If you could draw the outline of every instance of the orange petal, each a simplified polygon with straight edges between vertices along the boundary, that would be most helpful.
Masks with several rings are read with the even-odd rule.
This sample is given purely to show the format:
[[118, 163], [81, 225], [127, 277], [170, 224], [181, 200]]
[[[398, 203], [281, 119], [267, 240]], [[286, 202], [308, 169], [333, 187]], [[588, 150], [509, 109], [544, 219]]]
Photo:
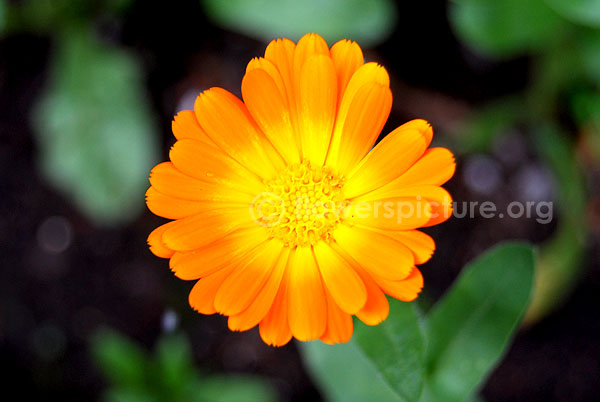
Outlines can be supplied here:
[[287, 264], [290, 250], [289, 247], [284, 247], [282, 253], [270, 275], [268, 280], [263, 288], [247, 309], [237, 315], [230, 316], [228, 320], [228, 325], [231, 330], [236, 331], [244, 331], [250, 329], [259, 324], [270, 310], [280, 287], [281, 283]]
[[333, 64], [329, 56], [318, 55], [310, 57], [304, 64], [299, 79], [299, 91], [298, 120], [301, 134], [301, 143], [303, 158], [308, 159], [315, 166], [320, 166], [324, 164], [331, 137], [336, 114], [337, 100], [337, 81]]
[[290, 256], [288, 268], [290, 272], [289, 307], [289, 317], [288, 315], [289, 326], [295, 338], [302, 341], [314, 340], [320, 338], [323, 334], [326, 328], [327, 318], [327, 311], [325, 295], [320, 274], [311, 249], [307, 247], [298, 247]]
[[146, 193], [146, 203], [150, 211], [156, 215], [170, 219], [178, 219], [199, 213], [207, 209], [203, 203], [175, 198], [165, 195], [159, 192], [151, 186]]
[[162, 240], [163, 233], [170, 227], [171, 227], [174, 222], [169, 222], [162, 225], [153, 230], [150, 234], [147, 241], [149, 245], [151, 252], [158, 257], [163, 258], [170, 258], [174, 254], [174, 250], [170, 249], [166, 245]]
[[288, 101], [286, 85], [280, 72], [274, 64], [270, 61], [265, 58], [260, 57], [256, 57], [251, 60], [248, 64], [246, 68], [246, 74], [252, 71], [256, 70], [260, 70], [266, 73], [277, 87], [281, 95], [286, 102]]
[[279, 240], [271, 240], [263, 244], [248, 255], [247, 261], [241, 266], [237, 267], [229, 277], [224, 281], [217, 294], [215, 300], [215, 307], [218, 312], [225, 315], [235, 315], [240, 313], [248, 307], [256, 298], [268, 280], [275, 267], [282, 252], [283, 246]]
[[429, 222], [433, 213], [432, 205], [428, 200], [416, 195], [405, 195], [407, 196], [390, 197], [381, 199], [367, 200], [357, 199], [344, 209], [344, 222], [354, 225], [384, 230], [409, 230], [421, 227]]
[[253, 58], [247, 67], [246, 73], [258, 69], [262, 70], [268, 74], [276, 85], [288, 108], [289, 117], [293, 128], [295, 144], [299, 152], [301, 148], [300, 134], [298, 129], [297, 103], [292, 76], [293, 59], [296, 45], [292, 42], [286, 39], [278, 39], [270, 43], [265, 53], [265, 58]]
[[329, 47], [325, 41], [320, 35], [313, 33], [309, 33], [300, 38], [294, 52], [293, 63], [293, 80], [297, 85], [300, 80], [300, 76], [304, 68], [305, 63], [314, 56], [319, 55], [330, 57]]
[[291, 87], [288, 87], [288, 94], [290, 101], [290, 106], [292, 109], [292, 118], [295, 125], [297, 138], [298, 139], [301, 152], [304, 158], [306, 158], [303, 148], [302, 140], [305, 135], [301, 114], [302, 110], [300, 95], [301, 80], [306, 62], [314, 56], [320, 55], [330, 58], [329, 49], [325, 41], [317, 34], [311, 33], [303, 36], [298, 42], [295, 48], [291, 65], [291, 79], [290, 81]]
[[217, 148], [191, 139], [185, 139], [176, 142], [172, 148], [169, 155], [172, 162], [176, 169], [189, 176], [202, 181], [228, 186], [241, 191], [254, 195], [264, 190], [264, 187], [257, 177], [234, 160]]
[[446, 221], [452, 216], [453, 212], [453, 208], [452, 199], [448, 193], [444, 201], [434, 201], [430, 202], [432, 209], [432, 215], [430, 219], [423, 227], [428, 227], [436, 225]]
[[[393, 182], [389, 184], [356, 199], [355, 203], [360, 206], [363, 201], [366, 205], [370, 205], [373, 200], [379, 200], [384, 203], [386, 199], [408, 199], [414, 197], [418, 200], [428, 202], [431, 208], [431, 216], [421, 226], [432, 226], [448, 219], [452, 214], [452, 199], [450, 195], [444, 188], [433, 185], [415, 185], [406, 187], [397, 185]], [[422, 214], [414, 214], [417, 218], [425, 216]]]
[[155, 166], [150, 173], [150, 183], [155, 190], [170, 197], [193, 201], [215, 201], [238, 204], [249, 205], [252, 201], [253, 197], [246, 193], [241, 192], [234, 187], [212, 182], [202, 181], [189, 176], [176, 169], [171, 162], [164, 162]]
[[215, 145], [200, 126], [193, 111], [187, 110], [179, 112], [174, 118], [172, 122], [172, 130], [174, 135], [178, 140], [187, 139], [194, 139], [203, 143], [211, 145]]
[[431, 257], [435, 249], [435, 242], [429, 235], [417, 230], [412, 230], [408, 231], [386, 231], [385, 235], [393, 238], [407, 246], [414, 255], [416, 264], [422, 264], [428, 261]]
[[149, 179], [152, 186], [158, 191], [172, 197], [190, 200], [200, 201], [206, 199], [206, 194], [215, 188], [214, 187], [185, 175], [175, 168], [171, 162], [162, 162], [157, 165], [151, 170]]
[[285, 87], [288, 98], [290, 100], [290, 107], [295, 106], [291, 103], [294, 99], [293, 82], [293, 67], [296, 44], [288, 39], [278, 39], [270, 42], [265, 51], [265, 59], [271, 62], [276, 67], [280, 74]]
[[360, 87], [367, 83], [377, 83], [389, 87], [390, 84], [389, 75], [384, 67], [373, 62], [369, 62], [359, 67], [353, 74], [348, 82], [344, 95], [347, 99], [344, 101], [349, 107], [349, 103]]
[[408, 170], [424, 153], [426, 148], [426, 141], [420, 131], [413, 129], [407, 129], [404, 125], [399, 127], [389, 134], [367, 154], [350, 174], [344, 187], [344, 193], [347, 198], [353, 198], [376, 189], [390, 182]]
[[344, 39], [342, 39], [333, 45], [330, 50], [330, 54], [335, 68], [338, 81], [338, 98], [340, 101], [350, 79], [357, 69], [364, 64], [364, 57], [361, 48], [356, 42]]
[[231, 273], [235, 267], [234, 266], [230, 266], [220, 270], [196, 282], [189, 295], [189, 303], [192, 308], [199, 313], [208, 315], [216, 313], [216, 310], [214, 306], [214, 300], [218, 290], [224, 281]]
[[454, 175], [456, 166], [453, 154], [445, 148], [430, 148], [425, 153], [415, 164], [399, 177], [393, 181], [390, 185], [400, 186], [417, 185], [441, 185], [445, 183]]
[[251, 219], [247, 206], [236, 208], [232, 207], [215, 210], [209, 210], [199, 214], [174, 221], [172, 225], [163, 233], [162, 240], [168, 247], [178, 251], [188, 251], [200, 248], [213, 242], [236, 230], [256, 226], [256, 223]]
[[393, 239], [376, 232], [356, 227], [351, 228], [341, 223], [335, 230], [333, 234], [336, 243], [343, 252], [343, 255], [348, 255], [368, 272], [369, 274], [391, 280], [400, 280], [406, 278], [410, 273], [414, 265], [414, 259], [412, 254], [408, 248], [401, 243]]
[[392, 104], [392, 97], [391, 90], [386, 86], [376, 83], [368, 83], [359, 89], [353, 99], [343, 126], [342, 140], [339, 144], [337, 162], [332, 162], [339, 172], [345, 173], [355, 166], [370, 150], [378, 137], [390, 113]]
[[212, 274], [227, 265], [232, 264], [237, 266], [242, 258], [246, 257], [246, 254], [267, 240], [267, 235], [263, 228], [257, 226], [236, 231], [201, 248], [196, 250], [185, 252], [176, 252], [171, 259], [170, 264], [171, 269], [177, 277], [183, 280], [194, 280]]
[[[352, 76], [343, 94], [338, 108], [336, 122], [327, 159], [327, 164], [333, 166], [337, 166], [339, 159], [344, 157], [340, 150], [340, 146], [346, 139], [344, 131], [344, 126], [352, 104], [356, 95], [361, 88], [366, 85], [378, 84], [389, 88], [389, 77], [387, 71], [382, 67], [374, 63], [368, 63], [361, 66]], [[365, 154], [371, 147], [364, 150]]]
[[346, 313], [353, 314], [360, 310], [365, 304], [367, 296], [365, 286], [360, 277], [347, 261], [338, 255], [330, 246], [323, 242], [318, 242], [314, 247], [314, 251], [318, 266], [325, 285], [327, 289], [339, 307]]
[[409, 302], [414, 300], [417, 298], [423, 287], [423, 278], [421, 273], [415, 266], [408, 277], [400, 281], [392, 281], [381, 278], [374, 278], [377, 283], [385, 293], [399, 300]]
[[264, 69], [255, 69], [246, 73], [242, 82], [242, 94], [249, 111], [257, 123], [270, 141], [284, 158], [288, 164], [296, 163], [300, 163], [300, 154], [296, 141], [294, 129], [292, 124], [289, 106], [287, 101], [280, 91], [276, 84], [269, 74]]
[[256, 125], [243, 102], [226, 90], [215, 87], [203, 92], [197, 99], [195, 105], [195, 112], [199, 123], [216, 145], [238, 162], [252, 171], [257, 175], [264, 178], [274, 178], [284, 166], [282, 159], [272, 145]]
[[426, 141], [426, 145], [428, 148], [431, 143], [433, 136], [433, 130], [430, 124], [426, 121], [422, 119], [415, 119], [408, 122], [403, 125], [404, 129], [413, 129], [418, 131], [422, 134]]
[[259, 332], [262, 339], [266, 344], [274, 346], [282, 346], [286, 344], [290, 341], [292, 334], [288, 323], [289, 311], [290, 270], [286, 268], [274, 301], [269, 311], [259, 324]]
[[351, 339], [353, 332], [353, 321], [351, 315], [342, 311], [335, 301], [331, 294], [327, 290], [326, 294], [327, 302], [327, 324], [326, 331], [320, 339], [327, 344], [335, 344], [347, 342]]
[[355, 314], [361, 321], [367, 325], [376, 325], [385, 320], [389, 314], [389, 304], [385, 295], [377, 284], [370, 275], [360, 268], [357, 268], [357, 271], [361, 277], [365, 285], [367, 293], [367, 300], [363, 308]]

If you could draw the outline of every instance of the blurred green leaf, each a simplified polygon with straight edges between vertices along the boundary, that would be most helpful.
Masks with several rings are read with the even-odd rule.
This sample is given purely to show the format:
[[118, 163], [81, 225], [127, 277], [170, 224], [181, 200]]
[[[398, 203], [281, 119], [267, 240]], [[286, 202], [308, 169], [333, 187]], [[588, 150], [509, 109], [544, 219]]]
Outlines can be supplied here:
[[534, 127], [544, 122], [555, 120], [558, 110], [562, 107], [561, 103], [564, 92], [581, 81], [585, 73], [581, 60], [579, 46], [573, 46], [570, 37], [566, 35], [552, 47], [546, 50], [536, 58], [532, 60], [531, 77], [530, 83], [526, 94], [527, 98], [526, 109], [528, 116], [524, 116], [523, 121], [527, 121]]
[[600, 27], [600, 0], [545, 0], [545, 2], [559, 14], [569, 20], [576, 23], [589, 26], [596, 28]]
[[390, 315], [384, 322], [374, 327], [370, 327], [360, 324], [355, 327], [355, 341], [361, 348], [367, 357], [371, 359], [381, 375], [395, 391], [403, 401], [418, 401], [423, 383], [424, 367], [423, 363], [424, 353], [424, 346], [423, 337], [420, 329], [415, 304], [402, 302], [390, 298]]
[[360, 402], [371, 401], [402, 402], [400, 398], [382, 377], [380, 373], [373, 363], [364, 353], [355, 341], [351, 339], [348, 343], [336, 345], [327, 345], [319, 341], [297, 343], [309, 372], [329, 402]]
[[107, 402], [162, 402], [149, 391], [141, 388], [135, 388], [131, 389], [126, 387], [113, 387], [106, 392], [103, 396], [103, 400]]
[[112, 385], [104, 392], [104, 400], [111, 402], [232, 402], [236, 401], [253, 402], [273, 402], [277, 400], [274, 390], [268, 383], [259, 377], [238, 375], [228, 376], [221, 375], [211, 376], [203, 376], [194, 365], [193, 354], [187, 339], [183, 333], [163, 335], [157, 342], [154, 355], [150, 357], [138, 344], [112, 330], [104, 330], [95, 335], [92, 341], [92, 356]]
[[[590, 164], [600, 166], [600, 91], [585, 89], [581, 89], [574, 92], [571, 98], [571, 105], [572, 113], [579, 129], [579, 136], [578, 147], [584, 154], [584, 159], [587, 159]], [[579, 177], [583, 171], [575, 166]], [[585, 209], [585, 200], [583, 206]]]
[[[111, 13], [117, 16], [123, 15], [129, 8], [134, 0], [105, 0], [100, 2], [85, 0], [23, 0], [21, 1], [13, 1], [10, 5], [10, 17], [6, 24], [8, 30], [15, 32], [31, 31], [46, 34], [54, 35], [64, 33], [64, 29], [77, 25], [88, 25], [100, 15]], [[0, 0], [0, 29], [2, 18], [2, 6], [9, 2], [5, 0]]]
[[145, 380], [145, 376], [147, 365], [149, 360], [144, 350], [135, 343], [113, 330], [105, 329], [96, 334], [92, 341], [92, 355], [95, 362], [112, 383], [130, 389], [137, 387], [143, 387]]
[[129, 53], [97, 42], [86, 29], [71, 29], [61, 35], [53, 62], [50, 81], [38, 104], [34, 114], [34, 123], [40, 147], [41, 167], [46, 178], [73, 200], [78, 207], [90, 218], [100, 224], [113, 224], [133, 220], [144, 207], [143, 199], [149, 171], [158, 154], [156, 133], [148, 101], [143, 87], [141, 71], [135, 58]]
[[0, 0], [0, 36], [4, 31], [6, 27], [6, 22], [7, 14], [8, 10], [6, 0]]
[[300, 1], [294, 0], [202, 0], [207, 14], [226, 28], [268, 41], [278, 37], [285, 37], [296, 41], [303, 35], [310, 32], [320, 33], [330, 44], [345, 37], [360, 42], [362, 46], [372, 45], [382, 41], [391, 31], [396, 21], [396, 12], [393, 2], [388, 0], [308, 0]]
[[600, 92], [587, 89], [580, 89], [575, 91], [574, 91], [571, 97], [571, 108], [574, 119], [578, 126], [593, 125], [596, 130], [600, 129]]
[[454, 30], [463, 41], [480, 52], [494, 56], [511, 56], [544, 47], [551, 43], [555, 37], [560, 37], [560, 31], [565, 28], [565, 22], [541, 0], [458, 0], [450, 4], [449, 13], [449, 19]]
[[12, 2], [10, 10], [10, 19], [8, 22], [8, 29], [15, 32], [28, 31], [37, 32], [43, 34], [56, 34], [66, 27], [78, 23], [84, 23], [91, 17], [94, 4], [86, 0], [24, 0], [17, 2]]
[[[15, 6], [15, 25], [13, 28], [17, 30], [26, 30], [37, 31], [46, 33], [47, 31], [52, 30], [58, 25], [64, 10], [65, 0], [29, 0], [21, 2], [18, 6]], [[63, 20], [62, 23], [67, 22]]]
[[485, 402], [485, 400], [476, 392], [470, 394], [462, 401], [465, 402]]
[[534, 253], [532, 248], [526, 244], [506, 243], [490, 250], [466, 266], [458, 279], [450, 290], [433, 308], [427, 317], [425, 324], [427, 339], [427, 350], [426, 354], [427, 376], [424, 397], [424, 401], [462, 401], [483, 382], [505, 352], [508, 344], [529, 302], [534, 274]]
[[125, 13], [131, 6], [134, 0], [106, 0], [106, 8], [111, 11], [117, 14], [117, 15], [121, 15]]
[[566, 297], [579, 277], [583, 267], [582, 262], [585, 255], [586, 240], [589, 233], [588, 223], [586, 219], [586, 200], [585, 179], [576, 159], [573, 147], [566, 133], [556, 126], [551, 124], [541, 124], [536, 128], [534, 137], [535, 145], [542, 159], [552, 170], [558, 183], [558, 208], [560, 208], [560, 219], [553, 237], [544, 244], [541, 250], [537, 266], [533, 298], [525, 319], [527, 323], [533, 323], [546, 315]]
[[157, 377], [171, 393], [180, 393], [185, 387], [189, 383], [193, 380], [196, 372], [192, 358], [193, 354], [186, 338], [183, 334], [173, 334], [164, 336], [157, 342], [156, 351]]
[[518, 122], [528, 111], [523, 107], [524, 99], [520, 95], [496, 100], [475, 110], [471, 116], [462, 124], [455, 131], [458, 152], [464, 153], [487, 152], [491, 147], [495, 138], [504, 133]]
[[231, 402], [235, 401], [254, 402], [275, 402], [277, 398], [272, 387], [268, 385], [265, 381], [255, 377], [244, 376], [240, 375], [233, 375], [231, 376], [211, 376], [203, 379], [194, 392], [194, 400], [206, 402]]
[[598, 67], [600, 64], [600, 32], [596, 30], [592, 31], [587, 31], [578, 37], [578, 46], [574, 47], [574, 50], [578, 52], [581, 60], [576, 59], [581, 65], [583, 71], [587, 77], [595, 82], [596, 86], [600, 86], [600, 70]]

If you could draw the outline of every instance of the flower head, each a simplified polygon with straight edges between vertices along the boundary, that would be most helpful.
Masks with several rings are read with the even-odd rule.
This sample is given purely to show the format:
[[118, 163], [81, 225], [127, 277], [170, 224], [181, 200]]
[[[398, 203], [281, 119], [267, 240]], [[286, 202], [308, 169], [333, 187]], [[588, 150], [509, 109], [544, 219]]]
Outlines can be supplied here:
[[198, 96], [193, 111], [182, 111], [173, 120], [173, 132], [177, 140], [170, 152], [170, 161], [157, 165], [151, 172], [146, 204], [154, 214], [174, 220], [155, 229], [147, 239], [154, 255], [170, 259], [170, 267], [178, 278], [197, 281], [189, 296], [190, 305], [201, 314], [226, 314], [230, 330], [245, 331], [258, 325], [261, 337], [269, 345], [284, 345], [293, 337], [300, 340], [320, 339], [328, 343], [346, 342], [353, 334], [352, 314], [368, 325], [375, 325], [387, 318], [389, 307], [386, 295], [405, 301], [413, 301], [422, 289], [424, 279], [416, 265], [426, 262], [435, 250], [434, 240], [416, 228], [434, 225], [446, 220], [451, 214], [451, 196], [440, 186], [452, 177], [455, 167], [453, 155], [445, 148], [429, 148], [433, 133], [429, 123], [415, 119], [394, 130], [373, 147], [390, 113], [392, 98], [387, 71], [375, 63], [364, 63], [362, 51], [355, 42], [342, 40], [330, 48], [320, 36], [308, 33], [296, 44], [284, 38], [270, 42], [263, 57], [250, 60], [242, 84], [243, 101], [222, 88], [211, 88]]

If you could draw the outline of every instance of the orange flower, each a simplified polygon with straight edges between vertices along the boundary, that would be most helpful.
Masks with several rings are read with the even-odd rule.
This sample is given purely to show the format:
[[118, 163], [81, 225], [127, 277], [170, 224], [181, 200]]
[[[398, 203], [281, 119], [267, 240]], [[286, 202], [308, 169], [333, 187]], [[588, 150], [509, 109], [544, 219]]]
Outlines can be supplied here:
[[151, 251], [159, 257], [170, 258], [170, 267], [178, 278], [197, 281], [189, 296], [190, 305], [201, 314], [226, 314], [230, 330], [245, 331], [258, 325], [261, 337], [268, 345], [285, 345], [292, 337], [304, 341], [318, 339], [331, 344], [350, 340], [353, 330], [352, 314], [370, 326], [385, 320], [390, 309], [385, 294], [404, 301], [413, 301], [423, 287], [423, 278], [415, 265], [428, 261], [435, 248], [434, 240], [416, 228], [439, 224], [451, 215], [451, 196], [440, 186], [452, 177], [455, 167], [453, 155], [446, 148], [429, 148], [433, 133], [429, 123], [416, 119], [397, 128], [373, 148], [391, 110], [392, 98], [387, 71], [375, 63], [364, 63], [362, 51], [355, 42], [342, 40], [329, 49], [322, 37], [309, 33], [296, 44], [284, 38], [270, 42], [263, 58], [251, 59], [242, 82], [243, 102], [223, 88], [211, 88], [198, 96], [194, 111], [182, 111], [173, 120], [173, 132], [177, 140], [170, 152], [170, 162], [161, 163], [152, 169], [147, 197], [148, 208], [157, 215], [174, 220], [155, 229], [148, 238]]

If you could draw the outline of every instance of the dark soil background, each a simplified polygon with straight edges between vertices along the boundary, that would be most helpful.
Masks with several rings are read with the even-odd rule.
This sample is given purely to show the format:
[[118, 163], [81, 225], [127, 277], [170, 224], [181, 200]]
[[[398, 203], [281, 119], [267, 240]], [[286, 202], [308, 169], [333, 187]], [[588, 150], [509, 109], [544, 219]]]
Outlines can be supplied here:
[[[46, 80], [53, 44], [49, 38], [22, 34], [0, 39], [0, 288], [0, 382], [5, 400], [27, 400], [96, 401], [107, 384], [89, 356], [89, 337], [101, 326], [113, 327], [151, 348], [163, 329], [164, 317], [174, 311], [192, 342], [196, 363], [204, 370], [220, 373], [243, 372], [263, 375], [270, 379], [284, 401], [317, 401], [323, 399], [305, 371], [294, 343], [278, 349], [263, 345], [256, 330], [244, 333], [229, 333], [225, 317], [195, 315], [186, 303], [191, 284], [176, 279], [169, 270], [167, 261], [152, 256], [145, 242], [149, 232], [164, 221], [148, 212], [128, 226], [114, 229], [98, 228], [85, 219], [70, 202], [43, 181], [36, 165], [36, 144], [29, 121], [29, 112]], [[409, 13], [405, 7], [394, 33], [381, 45], [366, 52], [367, 59], [381, 63], [390, 71], [395, 100], [393, 112], [384, 132], [413, 117], [428, 118], [444, 142], [445, 134], [470, 108], [501, 95], [521, 89], [528, 81], [528, 59], [497, 63], [474, 54], [457, 42], [447, 23], [445, 2], [414, 2]], [[187, 89], [221, 86], [238, 94], [246, 62], [264, 52], [265, 44], [216, 28], [204, 17], [199, 2], [172, 1], [168, 5], [138, 1], [123, 22], [99, 19], [97, 31], [105, 40], [120, 43], [140, 55], [147, 73], [147, 86], [161, 130], [164, 160], [174, 139], [170, 131], [170, 121]], [[502, 362], [481, 392], [487, 401], [597, 401], [600, 381], [600, 323], [597, 318], [600, 287], [600, 251], [598, 238], [590, 242], [584, 275], [565, 303], [534, 327], [522, 329]], [[500, 240], [518, 238], [540, 243], [551, 235], [555, 225], [543, 225], [531, 220], [454, 219], [431, 231], [439, 250], [423, 268], [428, 295], [439, 297], [469, 260]], [[485, 198], [502, 203], [523, 168], [537, 163], [524, 135], [515, 134], [524, 152], [507, 165], [500, 154], [485, 155], [500, 168], [502, 180]], [[457, 201], [479, 199], [465, 172], [470, 158], [459, 158], [457, 174], [446, 187]]]

